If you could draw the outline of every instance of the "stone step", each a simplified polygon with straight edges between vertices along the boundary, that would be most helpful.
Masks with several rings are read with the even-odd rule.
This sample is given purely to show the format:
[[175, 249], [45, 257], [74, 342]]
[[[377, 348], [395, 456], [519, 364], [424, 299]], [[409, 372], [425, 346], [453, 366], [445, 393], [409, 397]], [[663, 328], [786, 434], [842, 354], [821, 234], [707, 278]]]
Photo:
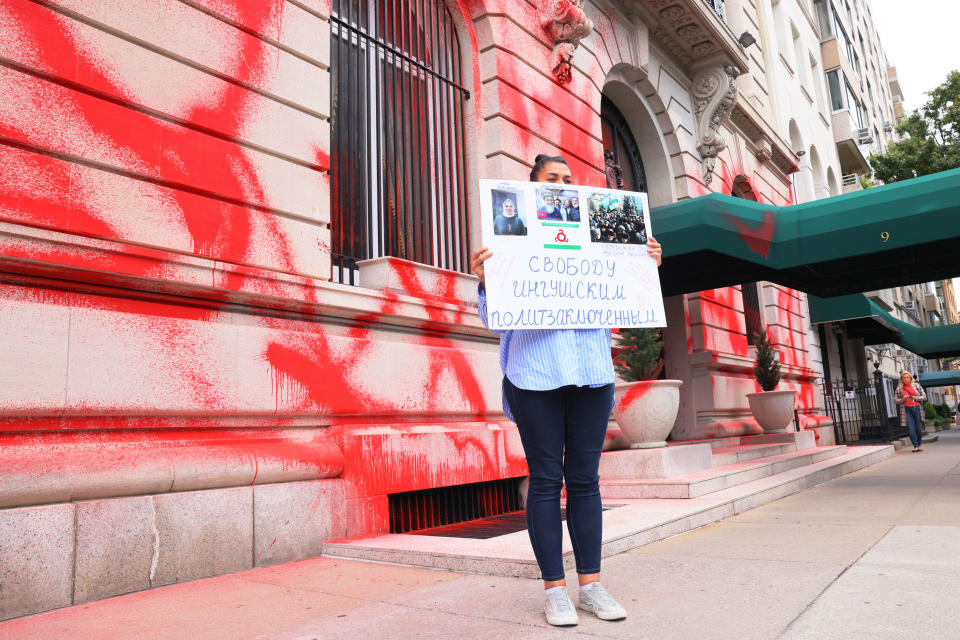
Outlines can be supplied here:
[[793, 469], [844, 455], [847, 451], [845, 444], [791, 452], [722, 466], [677, 477], [661, 479], [601, 479], [600, 484], [601, 495], [605, 500], [655, 498], [686, 499], [698, 497]]
[[719, 448], [713, 449], [712, 453], [713, 467], [719, 467], [757, 459], [766, 458], [797, 451], [796, 443], [781, 443], [779, 444], [753, 444]]
[[[893, 445], [851, 447], [840, 455], [718, 491], [694, 500], [678, 499], [615, 500], [606, 505], [615, 507], [603, 512], [602, 556], [606, 557], [702, 527], [882, 461], [894, 455]], [[492, 575], [539, 578], [539, 571], [525, 530], [486, 539], [442, 537], [407, 534], [386, 534], [323, 543], [323, 556], [471, 572]], [[564, 566], [569, 570], [574, 566], [572, 548], [564, 526], [563, 537]]]

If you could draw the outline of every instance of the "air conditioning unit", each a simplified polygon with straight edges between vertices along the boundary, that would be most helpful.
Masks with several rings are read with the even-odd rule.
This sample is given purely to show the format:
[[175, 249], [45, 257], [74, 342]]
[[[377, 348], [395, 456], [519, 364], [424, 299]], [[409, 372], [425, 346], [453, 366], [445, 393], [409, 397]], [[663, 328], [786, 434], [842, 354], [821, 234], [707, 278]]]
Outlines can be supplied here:
[[907, 310], [914, 311], [918, 308], [917, 307], [916, 301], [912, 300], [908, 300], [903, 302], [903, 307]]
[[869, 129], [870, 128], [862, 128], [857, 131], [857, 136], [859, 144], [867, 144], [872, 142], [873, 138]]
[[894, 353], [895, 357], [899, 358], [903, 358], [909, 356], [910, 352], [904, 349], [900, 348], [895, 348]]
[[883, 123], [883, 131], [886, 132], [892, 132], [893, 130], [893, 126], [891, 122], [887, 121]]

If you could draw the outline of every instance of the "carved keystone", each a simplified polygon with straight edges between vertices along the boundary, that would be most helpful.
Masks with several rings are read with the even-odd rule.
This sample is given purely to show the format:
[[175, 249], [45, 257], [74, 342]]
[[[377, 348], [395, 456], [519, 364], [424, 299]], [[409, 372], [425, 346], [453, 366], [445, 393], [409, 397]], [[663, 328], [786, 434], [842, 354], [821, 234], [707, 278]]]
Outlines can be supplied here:
[[575, 48], [579, 45], [580, 41], [591, 33], [594, 24], [587, 18], [580, 4], [581, 0], [545, 0], [542, 10], [541, 24], [551, 40], [553, 46], [550, 65], [553, 75], [560, 84], [565, 84], [571, 80], [571, 62]]
[[717, 156], [727, 145], [718, 131], [720, 124], [730, 113], [736, 103], [737, 89], [735, 81], [740, 72], [735, 66], [710, 66], [697, 73], [693, 80], [692, 91], [694, 100], [697, 135], [697, 149], [702, 159], [702, 173], [705, 184], [710, 185]]

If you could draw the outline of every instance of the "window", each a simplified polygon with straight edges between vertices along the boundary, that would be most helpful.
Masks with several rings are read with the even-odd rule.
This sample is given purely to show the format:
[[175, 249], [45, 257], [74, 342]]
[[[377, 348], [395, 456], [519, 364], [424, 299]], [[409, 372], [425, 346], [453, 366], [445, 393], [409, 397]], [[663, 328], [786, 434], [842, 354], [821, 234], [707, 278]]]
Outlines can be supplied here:
[[760, 302], [759, 297], [759, 286], [757, 282], [752, 282], [741, 285], [748, 345], [754, 345], [756, 336], [763, 331], [763, 327]]
[[858, 128], [864, 128], [864, 113], [859, 101], [856, 97], [856, 95], [851, 86], [848, 82], [845, 82], [846, 94], [846, 104], [852, 118], [856, 121]]
[[844, 96], [841, 88], [840, 69], [835, 69], [827, 72], [827, 79], [830, 95], [831, 103], [831, 107], [833, 111], [843, 110], [844, 106]]
[[453, 20], [444, 0], [425, 0], [413, 3], [402, 0], [333, 0], [331, 20], [331, 222], [334, 280], [354, 284], [357, 261], [382, 256], [392, 256], [453, 270], [467, 270], [468, 206], [465, 143], [465, 102], [471, 96], [463, 86], [461, 51]]
[[787, 47], [788, 41], [786, 36], [785, 29], [787, 22], [783, 12], [783, 3], [778, 0], [775, 0], [772, 5], [773, 13], [773, 19], [776, 32], [777, 50], [782, 57], [789, 62], [790, 53]]
[[838, 41], [838, 46], [841, 52], [852, 65], [853, 59], [853, 46], [842, 24], [836, 19], [834, 24]]
[[833, 25], [833, 20], [832, 5], [825, 0], [818, 0], [816, 3], [816, 9], [820, 31], [821, 39], [826, 39], [830, 36], [836, 35]]
[[803, 48], [800, 35], [791, 22], [791, 30], [794, 52], [793, 50], [797, 78], [801, 85], [805, 87], [809, 85], [806, 75], [806, 65], [802, 64], [806, 57], [803, 52]]
[[809, 56], [810, 72], [810, 76], [814, 87], [815, 97], [818, 112], [823, 113], [826, 108], [822, 81], [819, 74], [819, 66], [816, 58], [812, 55]]

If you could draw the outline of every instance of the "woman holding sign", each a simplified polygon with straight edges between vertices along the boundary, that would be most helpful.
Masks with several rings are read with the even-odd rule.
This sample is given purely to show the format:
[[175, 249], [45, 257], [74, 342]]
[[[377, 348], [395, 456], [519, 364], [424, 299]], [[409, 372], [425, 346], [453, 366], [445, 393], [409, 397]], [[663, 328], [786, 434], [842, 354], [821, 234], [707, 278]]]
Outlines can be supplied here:
[[[601, 549], [602, 511], [598, 471], [600, 456], [614, 399], [614, 371], [611, 353], [610, 329], [531, 329], [500, 331], [500, 365], [504, 374], [502, 393], [505, 414], [517, 424], [530, 473], [526, 510], [528, 532], [545, 586], [547, 622], [554, 625], [576, 625], [579, 619], [566, 589], [562, 557], [561, 490], [565, 482], [567, 492], [567, 526], [574, 552], [579, 580], [579, 606], [605, 620], [625, 619], [626, 612], [599, 583]], [[530, 181], [564, 184], [574, 183], [565, 158], [539, 155], [531, 172]], [[484, 271], [484, 263], [493, 253], [484, 246], [471, 255], [471, 269], [480, 279], [478, 303], [480, 318], [488, 326]], [[663, 250], [651, 236], [646, 244], [659, 267]]]

